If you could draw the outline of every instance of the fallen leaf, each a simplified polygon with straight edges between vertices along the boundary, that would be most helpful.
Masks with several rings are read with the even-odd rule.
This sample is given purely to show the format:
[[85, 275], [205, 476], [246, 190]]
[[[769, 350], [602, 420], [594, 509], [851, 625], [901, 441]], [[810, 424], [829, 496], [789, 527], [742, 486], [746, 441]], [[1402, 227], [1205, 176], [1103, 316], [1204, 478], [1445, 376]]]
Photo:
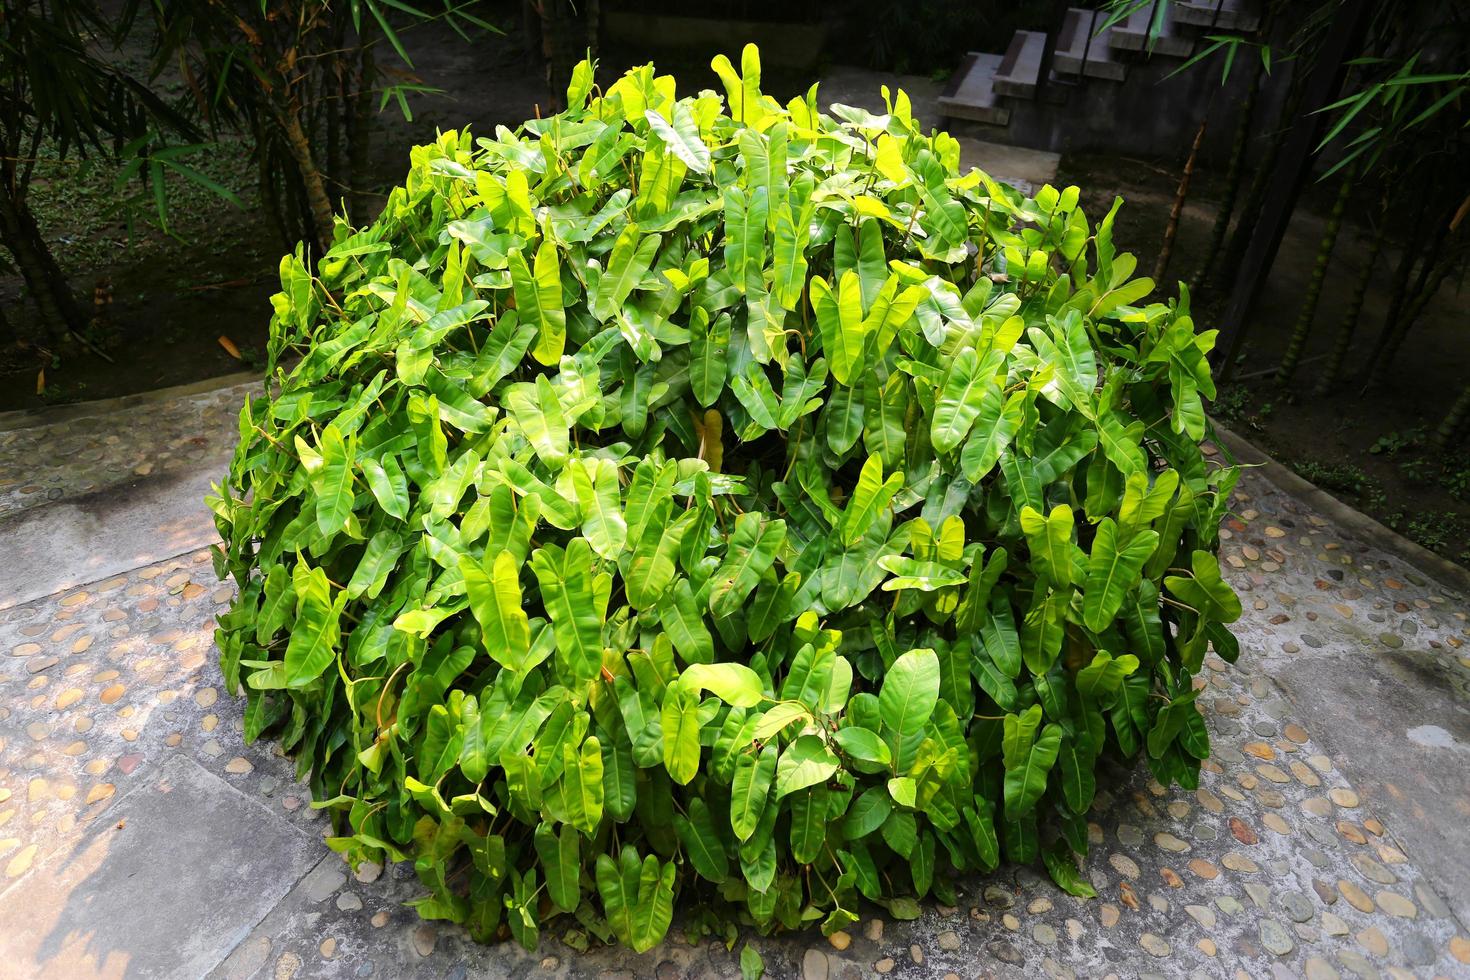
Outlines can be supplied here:
[[45, 384], [45, 375], [44, 368], [38, 371], [36, 382], [36, 393], [38, 396], [44, 394]]
[[232, 340], [227, 335], [220, 335], [217, 339], [220, 346], [232, 357], [238, 360], [242, 360], [242, 356], [238, 348]]

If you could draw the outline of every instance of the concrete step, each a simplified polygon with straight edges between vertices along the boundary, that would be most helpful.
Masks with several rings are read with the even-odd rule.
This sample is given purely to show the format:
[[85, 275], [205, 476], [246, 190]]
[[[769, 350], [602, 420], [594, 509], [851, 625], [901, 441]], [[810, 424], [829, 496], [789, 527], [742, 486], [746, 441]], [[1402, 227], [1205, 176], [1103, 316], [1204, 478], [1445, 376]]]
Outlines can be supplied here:
[[1260, 19], [1259, 12], [1250, 0], [1174, 0], [1170, 8], [1179, 23], [1192, 26], [1227, 31], [1253, 31], [1258, 27]]
[[940, 111], [945, 117], [968, 120], [1005, 127], [1009, 122], [1010, 110], [997, 104], [994, 77], [1003, 60], [999, 55], [970, 51], [951, 77], [950, 83], [937, 99]]
[[1077, 8], [1068, 8], [1052, 59], [1053, 68], [1058, 74], [1121, 81], [1126, 77], [1126, 66], [1115, 58], [1107, 37], [1111, 30], [1100, 36], [1095, 35], [1105, 18], [1102, 12]]
[[1110, 46], [1121, 51], [1144, 52], [1171, 57], [1188, 58], [1194, 51], [1195, 37], [1182, 31], [1175, 15], [1176, 6], [1171, 2], [1166, 9], [1162, 33], [1150, 46], [1149, 25], [1155, 9], [1153, 4], [1144, 5], [1130, 13], [1123, 21], [1111, 28], [1108, 37]]
[[1000, 95], [1028, 99], [1035, 97], [1041, 73], [1046, 39], [1045, 33], [1032, 31], [1016, 31], [1005, 55], [995, 73], [993, 83], [995, 92]]

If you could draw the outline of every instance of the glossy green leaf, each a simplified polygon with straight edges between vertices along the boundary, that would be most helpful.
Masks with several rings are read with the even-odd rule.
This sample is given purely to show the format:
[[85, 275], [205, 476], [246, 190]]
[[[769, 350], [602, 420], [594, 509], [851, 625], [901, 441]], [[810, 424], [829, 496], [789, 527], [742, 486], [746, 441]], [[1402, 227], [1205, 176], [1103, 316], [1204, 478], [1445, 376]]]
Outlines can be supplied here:
[[548, 896], [563, 911], [574, 912], [580, 901], [580, 839], [571, 824], [563, 824], [559, 833], [554, 832], [550, 824], [542, 824], [537, 827], [534, 837], [535, 848], [540, 862]]
[[675, 818], [679, 838], [684, 851], [690, 862], [701, 876], [717, 884], [726, 880], [729, 874], [729, 862], [724, 846], [715, 827], [713, 818], [704, 800], [697, 797], [690, 801], [688, 817], [678, 814]]
[[531, 636], [529, 621], [523, 607], [523, 596], [519, 581], [519, 567], [509, 551], [502, 551], [493, 558], [488, 570], [466, 554], [459, 557], [458, 567], [464, 579], [473, 615], [480, 625], [486, 650], [507, 669], [518, 671], [522, 669], [530, 652]]
[[778, 751], [774, 744], [767, 744], [759, 752], [741, 751], [737, 756], [731, 788], [731, 827], [738, 841], [748, 841], [754, 832], [766, 808], [777, 767]]
[[879, 708], [885, 729], [900, 736], [918, 731], [930, 719], [938, 700], [941, 673], [938, 659], [932, 649], [916, 649], [903, 654], [892, 665], [884, 677], [879, 695]]
[[1008, 759], [1004, 779], [1005, 812], [1009, 819], [1016, 819], [1030, 812], [1036, 805], [1045, 789], [1048, 775], [1058, 756], [1063, 731], [1057, 724], [1048, 724], [1012, 765]]
[[839, 768], [839, 759], [826, 745], [820, 737], [813, 735], [801, 735], [783, 750], [777, 764], [775, 786], [778, 800], [794, 792], [825, 781]]
[[1092, 547], [1084, 588], [1083, 605], [1084, 622], [1092, 631], [1101, 632], [1111, 624], [1125, 603], [1129, 591], [1135, 587], [1142, 573], [1142, 568], [1157, 547], [1159, 535], [1150, 529], [1137, 532], [1120, 544], [1115, 523], [1111, 518], [1105, 518], [1099, 523]]

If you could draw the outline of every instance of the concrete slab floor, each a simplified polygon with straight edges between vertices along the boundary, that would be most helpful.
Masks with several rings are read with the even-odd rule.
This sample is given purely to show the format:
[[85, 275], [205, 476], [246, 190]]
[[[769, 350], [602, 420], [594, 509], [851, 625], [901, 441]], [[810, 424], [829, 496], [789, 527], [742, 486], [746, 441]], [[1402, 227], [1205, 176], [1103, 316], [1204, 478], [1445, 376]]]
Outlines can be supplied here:
[[319, 857], [320, 842], [184, 756], [174, 756], [152, 769], [152, 778], [112, 806], [104, 820], [96, 821], [68, 848], [0, 894], [0, 971], [14, 977], [71, 978], [87, 976], [181, 978], [200, 977], [225, 957]]

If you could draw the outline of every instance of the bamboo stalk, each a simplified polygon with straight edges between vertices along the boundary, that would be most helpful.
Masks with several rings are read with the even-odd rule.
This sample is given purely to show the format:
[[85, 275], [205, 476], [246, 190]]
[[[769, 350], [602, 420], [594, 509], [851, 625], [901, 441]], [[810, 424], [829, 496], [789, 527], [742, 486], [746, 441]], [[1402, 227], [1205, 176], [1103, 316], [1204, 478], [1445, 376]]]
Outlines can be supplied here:
[[1161, 284], [1171, 257], [1181, 215], [1188, 193], [1190, 183], [1197, 157], [1208, 123], [1208, 113], [1200, 123], [1184, 166], [1173, 203], [1152, 277], [1156, 284]]
[[1318, 395], [1327, 394], [1337, 382], [1355, 333], [1357, 324], [1370, 283], [1374, 280], [1378, 262], [1386, 241], [1387, 211], [1387, 200], [1385, 196], [1383, 213], [1373, 235], [1365, 265], [1358, 279], [1348, 306], [1340, 323], [1333, 346], [1315, 389]]
[[1370, 374], [1365, 388], [1374, 386], [1382, 381], [1408, 334], [1435, 295], [1453, 267], [1454, 252], [1446, 251], [1436, 264], [1423, 288], [1414, 296], [1414, 300], [1394, 326], [1392, 333], [1371, 366]]
[[1280, 363], [1276, 377], [1277, 383], [1283, 385], [1290, 381], [1299, 363], [1312, 327], [1330, 259], [1341, 225], [1346, 206], [1355, 182], [1355, 172], [1349, 171], [1343, 178], [1320, 242], [1314, 267], [1294, 329]]
[[334, 225], [333, 211], [322, 174], [317, 166], [311, 145], [302, 126], [299, 113], [294, 105], [276, 109], [277, 118], [289, 152], [296, 165], [306, 199], [314, 241], [318, 248], [325, 250], [331, 244]]
[[1470, 415], [1470, 384], [1466, 384], [1448, 413], [1436, 429], [1432, 439], [1433, 448], [1444, 450], [1449, 447], [1457, 432], [1463, 427]]
[[65, 275], [50, 250], [24, 197], [11, 193], [11, 182], [5, 181], [0, 191], [0, 239], [12, 255], [29, 294], [39, 310], [53, 341], [63, 341], [68, 335], [76, 338], [85, 327], [86, 320]]
[[1224, 244], [1230, 224], [1244, 171], [1244, 159], [1264, 67], [1258, 64], [1242, 105], [1238, 121], [1232, 139], [1232, 147], [1225, 180], [1225, 191], [1219, 205], [1210, 240], [1199, 268], [1192, 280], [1192, 288], [1197, 289], [1207, 280]]

